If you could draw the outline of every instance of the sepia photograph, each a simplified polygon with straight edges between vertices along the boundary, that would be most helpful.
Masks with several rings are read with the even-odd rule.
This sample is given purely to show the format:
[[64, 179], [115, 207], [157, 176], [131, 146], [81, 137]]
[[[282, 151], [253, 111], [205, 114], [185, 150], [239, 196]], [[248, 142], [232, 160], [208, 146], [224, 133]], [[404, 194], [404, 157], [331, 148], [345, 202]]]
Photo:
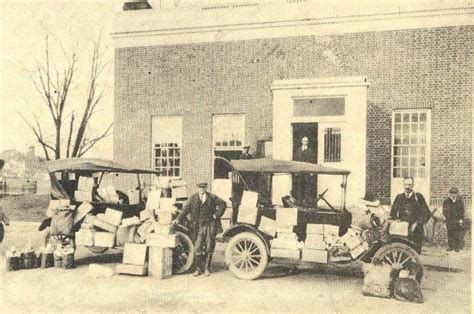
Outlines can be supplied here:
[[1, 0], [0, 97], [0, 309], [6, 313], [134, 312], [217, 313], [472, 313], [472, 221], [474, 69], [474, 0]]

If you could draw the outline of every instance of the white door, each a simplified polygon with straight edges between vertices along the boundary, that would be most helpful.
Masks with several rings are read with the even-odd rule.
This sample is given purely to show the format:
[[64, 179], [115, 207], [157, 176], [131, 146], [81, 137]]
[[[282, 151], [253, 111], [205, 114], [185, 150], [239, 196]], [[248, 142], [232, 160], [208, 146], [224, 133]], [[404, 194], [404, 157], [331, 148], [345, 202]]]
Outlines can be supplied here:
[[391, 198], [392, 204], [396, 195], [403, 191], [403, 177], [413, 177], [415, 182], [414, 190], [423, 194], [428, 203], [430, 196], [430, 129], [431, 123], [429, 110], [398, 110], [393, 112], [392, 117], [392, 150], [391, 173], [392, 177], [391, 182]]

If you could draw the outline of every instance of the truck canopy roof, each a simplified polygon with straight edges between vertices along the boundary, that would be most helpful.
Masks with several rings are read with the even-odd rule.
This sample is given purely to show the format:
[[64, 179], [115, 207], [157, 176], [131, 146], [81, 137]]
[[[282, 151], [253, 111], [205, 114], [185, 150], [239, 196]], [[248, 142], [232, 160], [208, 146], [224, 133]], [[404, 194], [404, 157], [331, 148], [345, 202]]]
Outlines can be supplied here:
[[74, 171], [97, 172], [114, 172], [129, 173], [152, 174], [160, 174], [160, 172], [155, 170], [134, 168], [119, 164], [109, 160], [94, 158], [70, 158], [66, 159], [62, 159], [54, 160], [46, 162], [46, 166], [49, 172], [51, 173], [59, 171]]
[[261, 159], [238, 160], [232, 160], [231, 163], [235, 170], [242, 172], [253, 172], [276, 173], [310, 173], [332, 175], [346, 175], [350, 174], [350, 170], [329, 167], [310, 163], [295, 161], [282, 160], [267, 158], [259, 158]]

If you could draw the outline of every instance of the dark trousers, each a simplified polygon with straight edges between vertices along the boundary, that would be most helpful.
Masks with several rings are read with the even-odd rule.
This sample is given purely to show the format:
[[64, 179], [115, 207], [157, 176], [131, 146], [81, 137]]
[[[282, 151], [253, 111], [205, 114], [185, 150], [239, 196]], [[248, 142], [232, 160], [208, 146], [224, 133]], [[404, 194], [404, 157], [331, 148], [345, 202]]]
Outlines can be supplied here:
[[215, 246], [216, 240], [215, 242], [216, 236], [216, 226], [215, 222], [211, 221], [203, 221], [196, 224], [196, 229], [195, 252], [197, 256], [202, 256], [204, 253], [211, 254], [214, 252]]
[[463, 234], [462, 229], [458, 222], [447, 222], [446, 225], [447, 229], [448, 243], [448, 249], [452, 249], [457, 250], [462, 249], [462, 240]]
[[3, 223], [0, 222], [0, 243], [2, 243], [4, 236], [4, 228]]

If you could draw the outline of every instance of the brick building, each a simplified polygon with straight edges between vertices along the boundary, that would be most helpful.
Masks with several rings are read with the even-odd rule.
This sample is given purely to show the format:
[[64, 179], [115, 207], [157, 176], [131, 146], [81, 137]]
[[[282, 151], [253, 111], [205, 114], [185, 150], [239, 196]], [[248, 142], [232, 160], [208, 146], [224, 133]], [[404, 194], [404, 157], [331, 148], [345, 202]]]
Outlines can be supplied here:
[[[290, 160], [302, 136], [308, 135], [318, 163], [350, 169], [348, 196], [349, 204], [369, 190], [386, 201], [400, 191], [402, 178], [407, 175], [415, 177], [415, 188], [430, 198], [443, 197], [452, 185], [458, 186], [463, 196], [471, 198], [472, 189], [472, 128], [474, 37], [474, 3], [467, 1], [433, 1], [431, 5], [405, 1], [385, 2], [381, 5], [355, 6], [343, 1], [328, 4], [320, 1], [249, 1], [240, 4], [204, 5], [192, 4], [173, 7], [174, 2], [150, 1], [152, 9], [117, 12], [115, 31], [115, 102], [114, 159], [141, 167], [152, 166], [171, 176], [181, 176], [193, 185], [199, 181], [225, 176], [226, 167], [213, 161], [215, 154], [235, 159], [244, 143], [251, 144], [254, 154]], [[280, 177], [274, 201], [291, 190], [291, 179]], [[339, 192], [334, 189], [328, 197], [339, 197]], [[320, 179], [318, 189], [329, 183]]]

